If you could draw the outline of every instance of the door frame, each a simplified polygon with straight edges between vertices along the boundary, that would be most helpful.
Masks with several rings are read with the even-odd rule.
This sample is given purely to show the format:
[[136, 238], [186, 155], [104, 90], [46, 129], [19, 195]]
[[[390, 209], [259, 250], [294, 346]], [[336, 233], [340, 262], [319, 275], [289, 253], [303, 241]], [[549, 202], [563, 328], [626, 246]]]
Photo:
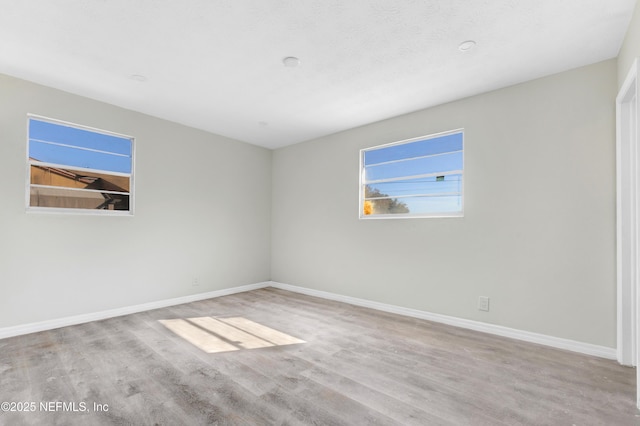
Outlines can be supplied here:
[[[640, 123], [639, 90], [640, 79], [639, 58], [636, 58], [616, 98], [616, 180], [617, 194], [616, 198], [617, 266], [617, 359], [622, 365], [638, 366], [638, 346], [640, 330], [638, 320], [640, 264], [639, 252], [640, 240], [640, 135], [638, 128]], [[637, 404], [640, 409], [640, 372], [638, 372], [638, 393]]]

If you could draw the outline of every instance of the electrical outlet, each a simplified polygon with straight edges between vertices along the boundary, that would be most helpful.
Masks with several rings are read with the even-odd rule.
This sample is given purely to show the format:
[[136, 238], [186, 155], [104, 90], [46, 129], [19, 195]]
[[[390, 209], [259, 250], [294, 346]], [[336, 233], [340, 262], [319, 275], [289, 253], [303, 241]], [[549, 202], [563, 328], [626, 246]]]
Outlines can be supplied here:
[[195, 276], [192, 280], [192, 286], [194, 287], [198, 287], [199, 285], [199, 279], [196, 277]]
[[489, 311], [489, 297], [484, 296], [480, 296], [478, 300], [478, 309], [482, 311]]

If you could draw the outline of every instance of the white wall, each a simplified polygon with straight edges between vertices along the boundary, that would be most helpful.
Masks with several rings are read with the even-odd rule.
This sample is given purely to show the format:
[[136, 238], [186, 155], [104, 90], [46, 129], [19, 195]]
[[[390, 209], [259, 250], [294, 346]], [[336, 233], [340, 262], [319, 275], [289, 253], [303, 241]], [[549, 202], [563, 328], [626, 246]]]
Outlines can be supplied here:
[[[0, 214], [0, 328], [116, 308], [264, 281], [270, 278], [271, 151], [148, 116], [6, 76], [0, 76], [0, 193], [3, 199]], [[135, 136], [137, 151], [135, 176], [136, 206], [134, 217], [73, 216], [25, 213], [26, 139], [26, 113], [32, 113]], [[201, 284], [194, 288], [192, 281], [196, 276]]]
[[[615, 238], [615, 99], [617, 74], [615, 59], [410, 114], [275, 151], [273, 157], [272, 277], [274, 281], [555, 336], [615, 348], [616, 329]], [[358, 161], [360, 148], [463, 127], [465, 131], [465, 218], [358, 221]], [[480, 295], [491, 297], [491, 312], [477, 311], [477, 300]]]
[[636, 5], [634, 13], [618, 57], [618, 86], [621, 86], [628, 73], [633, 61], [636, 57], [640, 57], [640, 1]]
[[[617, 76], [616, 60], [612, 60], [392, 119], [271, 152], [267, 150], [10, 77], [0, 76], [0, 191], [3, 207], [0, 211], [0, 328], [116, 308], [274, 279], [280, 282], [611, 347], [615, 347], [615, 145], [614, 104]], [[26, 117], [28, 112], [135, 136], [137, 145], [136, 180], [136, 216], [114, 217], [26, 214], [24, 204]], [[361, 148], [460, 127], [465, 127], [465, 218], [358, 221], [358, 153]], [[476, 310], [477, 296], [491, 296], [491, 312]], [[192, 287], [192, 278], [199, 277], [200, 287]]]

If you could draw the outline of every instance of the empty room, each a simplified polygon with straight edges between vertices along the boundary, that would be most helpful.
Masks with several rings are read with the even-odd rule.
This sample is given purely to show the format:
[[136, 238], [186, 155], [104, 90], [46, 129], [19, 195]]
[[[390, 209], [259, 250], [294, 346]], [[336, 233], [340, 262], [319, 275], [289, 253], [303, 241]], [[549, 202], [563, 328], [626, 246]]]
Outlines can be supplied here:
[[640, 7], [635, 0], [453, 0], [220, 0], [73, 0], [0, 2], [0, 425], [640, 425], [637, 371], [639, 333], [640, 149], [639, 145]]

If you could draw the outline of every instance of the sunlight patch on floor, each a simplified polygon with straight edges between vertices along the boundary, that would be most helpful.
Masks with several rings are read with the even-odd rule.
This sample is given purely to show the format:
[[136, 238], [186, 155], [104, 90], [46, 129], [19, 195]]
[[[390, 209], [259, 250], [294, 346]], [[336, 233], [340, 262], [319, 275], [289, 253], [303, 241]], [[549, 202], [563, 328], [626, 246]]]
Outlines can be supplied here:
[[302, 340], [265, 326], [242, 317], [221, 318], [205, 317], [198, 317], [194, 318], [183, 318], [163, 320], [158, 321], [174, 333], [207, 353], [213, 353], [287, 345], [306, 342]]

